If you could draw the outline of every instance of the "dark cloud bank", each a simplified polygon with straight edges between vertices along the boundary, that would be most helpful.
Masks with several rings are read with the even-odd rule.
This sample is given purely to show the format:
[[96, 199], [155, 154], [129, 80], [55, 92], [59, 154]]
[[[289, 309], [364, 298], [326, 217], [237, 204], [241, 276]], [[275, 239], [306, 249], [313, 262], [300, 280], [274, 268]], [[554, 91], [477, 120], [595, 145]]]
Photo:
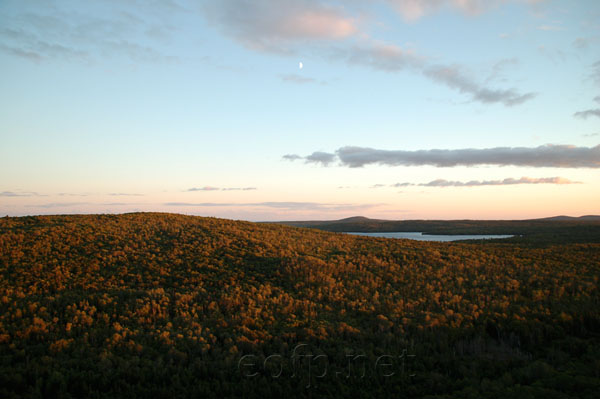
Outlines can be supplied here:
[[502, 180], [473, 180], [464, 182], [458, 181], [451, 181], [443, 179], [437, 179], [430, 182], [417, 184], [413, 183], [398, 183], [391, 186], [394, 187], [420, 186], [424, 187], [438, 187], [442, 188], [447, 187], [470, 187], [493, 186], [518, 185], [525, 184], [556, 184], [560, 185], [567, 184], [578, 184], [579, 182], [572, 181], [568, 179], [560, 177], [534, 178], [526, 177], [522, 177], [518, 179], [512, 178], [506, 178]]
[[483, 149], [437, 149], [410, 151], [400, 150], [383, 150], [364, 147], [347, 146], [339, 148], [335, 153], [316, 152], [304, 157], [294, 154], [283, 155], [285, 160], [303, 160], [307, 163], [314, 163], [326, 166], [337, 160], [340, 166], [356, 168], [372, 164], [392, 166], [418, 166], [429, 165], [439, 167], [472, 166], [483, 165], [537, 167], [572, 168], [600, 168], [600, 145], [593, 147], [580, 147], [569, 145], [544, 145], [537, 147], [499, 147]]

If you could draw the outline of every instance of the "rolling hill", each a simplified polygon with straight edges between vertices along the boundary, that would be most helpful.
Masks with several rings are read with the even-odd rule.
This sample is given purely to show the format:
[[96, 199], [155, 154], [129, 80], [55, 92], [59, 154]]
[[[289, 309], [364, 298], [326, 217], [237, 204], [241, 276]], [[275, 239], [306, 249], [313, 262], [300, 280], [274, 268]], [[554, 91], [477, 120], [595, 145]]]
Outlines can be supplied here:
[[595, 398], [600, 388], [600, 315], [598, 281], [600, 274], [600, 244], [549, 245], [543, 248], [527, 248], [511, 244], [471, 244], [422, 242], [361, 237], [293, 227], [168, 214], [138, 213], [119, 215], [44, 216], [0, 219], [0, 397], [129, 397], [365, 397], [566, 397]]

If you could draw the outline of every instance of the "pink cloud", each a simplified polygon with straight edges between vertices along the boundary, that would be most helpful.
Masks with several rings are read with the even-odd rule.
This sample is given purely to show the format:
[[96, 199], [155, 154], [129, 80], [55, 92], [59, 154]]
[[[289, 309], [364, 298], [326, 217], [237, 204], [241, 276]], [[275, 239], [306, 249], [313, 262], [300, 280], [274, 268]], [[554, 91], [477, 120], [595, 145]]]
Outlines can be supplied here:
[[490, 9], [505, 3], [523, 3], [531, 5], [545, 1], [543, 0], [387, 0], [407, 21], [414, 21], [429, 14], [437, 12], [446, 7], [456, 9], [461, 12], [468, 15], [475, 15], [480, 14]]
[[319, 10], [308, 10], [295, 15], [288, 16], [287, 20], [281, 21], [280, 25], [281, 33], [288, 37], [303, 38], [328, 39], [342, 39], [356, 34], [358, 30], [354, 19], [341, 15], [337, 11], [325, 9]]
[[335, 7], [319, 2], [296, 1], [290, 0], [259, 0], [251, 1], [221, 0], [210, 4], [206, 8], [207, 16], [218, 24], [229, 34], [249, 48], [273, 52], [288, 53], [293, 51], [296, 42], [306, 40], [339, 40], [347, 38], [359, 33], [357, 20], [346, 12], [343, 7]]

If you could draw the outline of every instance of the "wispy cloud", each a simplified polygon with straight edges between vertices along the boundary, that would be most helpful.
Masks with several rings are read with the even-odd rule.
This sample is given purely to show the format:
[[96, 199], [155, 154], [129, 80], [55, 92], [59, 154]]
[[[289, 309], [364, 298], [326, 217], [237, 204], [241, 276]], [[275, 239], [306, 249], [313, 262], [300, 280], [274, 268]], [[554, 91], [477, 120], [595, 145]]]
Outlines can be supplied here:
[[44, 195], [39, 194], [36, 192], [22, 192], [6, 191], [2, 191], [4, 192], [0, 192], [0, 197], [33, 197], [46, 196]]
[[210, 186], [205, 186], [203, 187], [195, 187], [187, 189], [186, 191], [190, 192], [205, 191], [248, 191], [257, 190], [257, 188], [255, 187], [230, 187], [222, 188]]
[[576, 182], [565, 178], [559, 177], [536, 178], [522, 177], [518, 179], [512, 178], [506, 178], [502, 180], [473, 180], [464, 182], [462, 181], [451, 181], [443, 179], [437, 179], [427, 183], [398, 183], [391, 186], [394, 187], [418, 186], [427, 187], [438, 187], [442, 188], [447, 187], [469, 187], [492, 186], [518, 185], [529, 184], [554, 184], [558, 185], [575, 184], [580, 184], [580, 182]]
[[476, 83], [463, 72], [460, 67], [455, 65], [449, 66], [438, 65], [426, 68], [424, 74], [434, 80], [442, 83], [451, 88], [458, 90], [459, 92], [471, 95], [472, 100], [484, 103], [501, 103], [509, 107], [521, 104], [533, 98], [538, 94], [532, 92], [521, 94], [516, 89], [496, 90], [484, 87]]
[[[91, 64], [107, 57], [121, 57], [136, 62], [177, 62], [177, 57], [164, 53], [164, 42], [168, 40], [170, 33], [174, 28], [165, 23], [169, 15], [178, 10], [166, 5], [170, 2], [153, 2], [150, 13], [130, 2], [112, 2], [109, 16], [101, 17], [90, 12], [90, 8], [74, 3], [67, 7], [61, 2], [49, 4], [43, 1], [17, 8], [7, 7], [0, 11], [0, 16], [5, 23], [0, 32], [0, 51], [38, 63], [50, 60], [64, 60]], [[160, 10], [160, 19], [152, 13]], [[143, 18], [137, 17], [141, 13], [145, 14]]]
[[296, 154], [287, 154], [282, 156], [282, 159], [289, 161], [294, 161], [296, 160], [303, 159], [305, 158], [301, 156]]
[[335, 155], [324, 152], [313, 152], [313, 153], [307, 156], [306, 158], [306, 162], [313, 163], [319, 163], [326, 166], [335, 160]]
[[49, 203], [35, 204], [25, 205], [26, 207], [31, 208], [51, 209], [56, 208], [65, 208], [69, 209], [84, 206], [125, 206], [140, 205], [136, 203], [112, 202], [104, 202], [100, 203], [94, 202], [51, 202]]
[[[600, 168], [600, 145], [593, 147], [578, 147], [571, 145], [553, 145], [550, 144], [536, 147], [500, 147], [481, 149], [437, 149], [410, 151], [400, 150], [382, 150], [370, 148], [348, 146], [339, 148], [335, 153], [316, 153], [303, 157], [291, 155], [286, 159], [303, 159], [307, 162], [318, 163], [326, 165], [337, 159], [340, 165], [352, 168], [356, 168], [372, 164], [392, 166], [415, 166], [430, 165], [438, 167], [470, 166], [483, 165], [568, 168]], [[315, 154], [318, 154], [316, 158], [325, 158], [330, 160], [326, 163], [315, 159]]]
[[[588, 117], [595, 116], [600, 117], [600, 108], [595, 108], [597, 109], [590, 109], [574, 113], [573, 116], [579, 118], [583, 119], [587, 119]], [[596, 96], [593, 100], [595, 102], [600, 104], [600, 96]]]
[[543, 2], [545, 0], [387, 0], [388, 3], [392, 4], [399, 13], [408, 21], [414, 21], [430, 14], [436, 13], [445, 8], [457, 10], [467, 15], [477, 15], [485, 12], [504, 3], [512, 2], [517, 3], [534, 4]]
[[494, 89], [477, 82], [472, 78], [473, 74], [466, 67], [456, 64], [451, 65], [439, 64], [430, 64], [427, 57], [417, 54], [413, 51], [407, 50], [393, 44], [376, 41], [370, 41], [365, 44], [357, 45], [347, 49], [337, 49], [332, 52], [332, 57], [342, 59], [349, 64], [368, 67], [385, 72], [396, 73], [403, 71], [410, 71], [422, 74], [427, 78], [444, 85], [463, 94], [470, 95], [472, 101], [480, 102], [485, 104], [500, 103], [506, 106], [515, 106], [532, 99], [537, 95], [533, 92], [521, 93], [516, 88], [504, 89]]
[[590, 44], [590, 40], [589, 38], [579, 37], [575, 39], [572, 44], [573, 46], [574, 47], [580, 50], [584, 50], [588, 48]]
[[205, 191], [219, 191], [220, 189], [220, 188], [209, 186], [205, 186], [203, 187], [195, 187], [187, 189], [188, 192]]
[[144, 196], [143, 194], [131, 193], [110, 193], [107, 195], [112, 196]]
[[[393, 44], [371, 38], [365, 31], [361, 30], [356, 18], [352, 17], [345, 7], [340, 6], [334, 7], [331, 2], [322, 1], [262, 0], [255, 1], [224, 0], [217, 2], [212, 2], [206, 8], [207, 15], [231, 36], [243, 45], [252, 49], [283, 54], [293, 54], [298, 46], [309, 44], [313, 52], [328, 60], [334, 60], [392, 73], [407, 71], [421, 74], [429, 79], [470, 96], [472, 100], [487, 104], [500, 103], [506, 106], [513, 106], [521, 104], [535, 97], [537, 93], [529, 92], [522, 93], [515, 88], [501, 89], [489, 87], [477, 81], [466, 67], [458, 65], [431, 64], [427, 57]], [[446, 4], [472, 11], [486, 8], [483, 2], [470, 0], [444, 1], [437, 0], [425, 1], [390, 1], [393, 6], [404, 14], [422, 15], [425, 10], [433, 9]], [[285, 81], [296, 83], [317, 83], [313, 79], [297, 75], [285, 75], [280, 77]], [[422, 10], [417, 13], [407, 11], [417, 9]]]
[[592, 71], [590, 75], [590, 76], [595, 83], [599, 85], [600, 85], [600, 61], [598, 61], [593, 64], [592, 65]]
[[538, 30], [547, 31], [561, 31], [566, 30], [562, 27], [557, 25], [541, 25], [537, 27]]
[[348, 64], [366, 66], [378, 70], [389, 72], [399, 72], [411, 68], [418, 70], [423, 69], [426, 65], [426, 58], [415, 53], [414, 51], [406, 50], [394, 44], [372, 40], [367, 42], [344, 49], [339, 48], [332, 51], [332, 57], [339, 58], [345, 60]]
[[334, 154], [318, 151], [304, 157], [300, 156], [296, 154], [287, 154], [281, 157], [283, 160], [292, 161], [303, 159], [307, 163], [315, 163], [320, 164], [324, 166], [328, 166], [328, 165], [336, 160], [336, 155]]
[[38, 53], [34, 51], [24, 49], [13, 46], [0, 43], [0, 50], [6, 53], [17, 57], [26, 59], [33, 62], [38, 63], [42, 61], [43, 57]]
[[310, 84], [310, 83], [314, 84], [319, 83], [316, 79], [308, 77], [306, 77], [296, 74], [287, 74], [285, 75], [280, 75], [281, 80], [285, 82], [300, 84]]
[[[66, 197], [86, 197], [90, 195], [86, 193], [65, 193], [63, 192], [55, 194], [41, 194], [37, 192], [32, 192], [10, 191], [4, 191], [0, 193], [0, 197], [47, 197], [51, 196]], [[138, 196], [142, 194], [123, 194], [113, 193], [108, 195], [114, 196], [121, 195], [133, 195]]]
[[572, 115], [577, 118], [586, 119], [593, 116], [600, 117], [600, 108], [596, 109], [590, 109], [576, 112]]
[[368, 209], [383, 205], [384, 204], [359, 204], [337, 203], [302, 202], [267, 202], [245, 203], [222, 203], [204, 202], [200, 203], [178, 202], [168, 202], [163, 205], [173, 207], [211, 207], [239, 207], [268, 208], [294, 211], [303, 210], [308, 210], [312, 211], [316, 210], [325, 211], [355, 211]]
[[32, 205], [27, 205], [27, 207], [34, 208], [63, 208], [81, 206], [86, 205], [90, 205], [90, 203], [88, 202], [51, 202], [53, 203], [48, 203]]
[[556, 64], [566, 62], [569, 58], [568, 54], [563, 51], [564, 50], [543, 46], [545, 45], [541, 45], [537, 48], [539, 52], [546, 57], [551, 61]]
[[[430, 65], [424, 61], [428, 58], [405, 50], [398, 46], [373, 39], [361, 25], [364, 12], [359, 4], [339, 1], [316, 0], [221, 0], [203, 2], [201, 8], [207, 19], [236, 41], [251, 49], [282, 54], [294, 54], [302, 46], [310, 46], [312, 52], [328, 59], [342, 58], [349, 64], [368, 66], [381, 71], [397, 72], [409, 69], [471, 97], [473, 101], [490, 104], [499, 103], [509, 106], [521, 104], [535, 97], [535, 93], [528, 92], [522, 93], [515, 88], [496, 89], [477, 82], [465, 67], [456, 65]], [[114, 9], [109, 17], [98, 17], [84, 7], [73, 6], [68, 11], [59, 5], [30, 7], [4, 16], [9, 23], [0, 30], [0, 51], [36, 62], [55, 59], [92, 63], [108, 57], [121, 57], [135, 62], [150, 63], [178, 62], [178, 55], [168, 54], [171, 49], [165, 45], [176, 28], [165, 21], [182, 10], [176, 3], [168, 1], [153, 2], [142, 19], [137, 16], [142, 8], [131, 2], [115, 2]], [[416, 19], [445, 7], [452, 7], [468, 14], [477, 14], [508, 0], [497, 1], [469, 0], [373, 0], [392, 7], [408, 19]], [[323, 83], [311, 78], [292, 74], [280, 76], [283, 81], [293, 83]], [[511, 0], [515, 2], [530, 2], [533, 0]]]
[[511, 58], [505, 58], [498, 61], [493, 65], [490, 75], [486, 79], [486, 83], [494, 81], [505, 81], [506, 79], [503, 73], [508, 67], [515, 66], [519, 64], [519, 60], [514, 57]]
[[[590, 117], [600, 117], [600, 108], [591, 108], [581, 111], [575, 112], [573, 115], [574, 117], [582, 119], [586, 119]], [[598, 61], [591, 65], [592, 71], [589, 76], [597, 85], [600, 85], [600, 61]], [[593, 102], [600, 104], [600, 95], [593, 98]]]
[[89, 196], [89, 194], [79, 193], [58, 193], [57, 195], [61, 197], [85, 197]]

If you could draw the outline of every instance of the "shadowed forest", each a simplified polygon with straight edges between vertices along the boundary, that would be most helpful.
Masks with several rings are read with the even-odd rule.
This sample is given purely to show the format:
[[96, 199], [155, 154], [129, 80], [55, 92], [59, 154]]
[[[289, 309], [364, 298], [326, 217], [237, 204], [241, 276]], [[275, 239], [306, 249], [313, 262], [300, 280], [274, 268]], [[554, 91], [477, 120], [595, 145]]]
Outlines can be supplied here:
[[298, 397], [337, 397], [535, 398], [596, 398], [600, 388], [600, 245], [594, 231], [588, 231], [584, 241], [550, 239], [545, 245], [522, 245], [509, 241], [493, 243], [443, 243], [363, 237], [294, 227], [169, 214], [139, 213], [118, 215], [49, 216], [0, 218], [0, 397], [91, 398]]

